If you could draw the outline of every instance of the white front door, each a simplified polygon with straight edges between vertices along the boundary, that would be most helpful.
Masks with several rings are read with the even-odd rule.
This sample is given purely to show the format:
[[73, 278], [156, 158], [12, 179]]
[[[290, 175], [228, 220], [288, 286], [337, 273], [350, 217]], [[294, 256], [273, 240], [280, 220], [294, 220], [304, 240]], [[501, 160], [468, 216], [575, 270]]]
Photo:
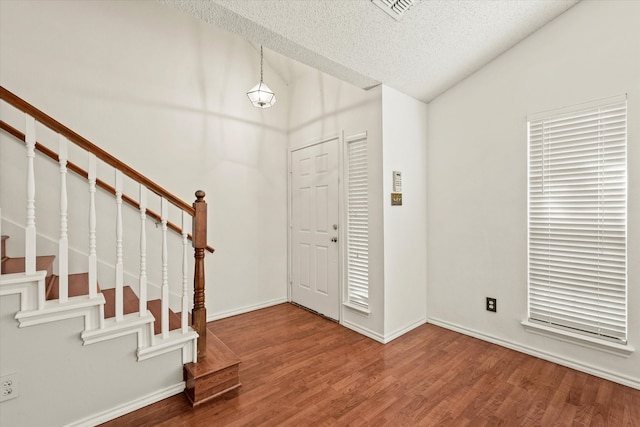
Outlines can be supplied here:
[[318, 144], [292, 151], [291, 160], [291, 293], [292, 301], [333, 319], [339, 320], [339, 247], [338, 243], [339, 209], [339, 137]]

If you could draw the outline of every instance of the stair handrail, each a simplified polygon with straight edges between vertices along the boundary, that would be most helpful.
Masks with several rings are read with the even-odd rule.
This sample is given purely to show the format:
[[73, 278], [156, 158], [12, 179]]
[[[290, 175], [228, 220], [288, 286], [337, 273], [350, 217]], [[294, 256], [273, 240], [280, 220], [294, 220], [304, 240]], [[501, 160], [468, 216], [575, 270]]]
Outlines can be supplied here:
[[78, 146], [93, 154], [98, 158], [116, 169], [122, 171], [125, 175], [142, 184], [148, 189], [171, 202], [175, 206], [193, 216], [195, 212], [194, 207], [182, 200], [126, 164], [80, 135], [62, 124], [40, 110], [17, 96], [0, 85], [0, 98], [11, 105], [34, 118], [38, 122], [46, 126], [57, 133], [62, 135]]
[[[197, 346], [197, 359], [206, 358], [206, 310], [204, 302], [205, 291], [204, 256], [205, 251], [214, 252], [214, 248], [206, 244], [206, 232], [207, 227], [205, 193], [199, 189], [196, 193], [196, 201], [191, 205], [171, 193], [153, 181], [45, 113], [0, 85], [0, 98], [17, 109], [30, 116], [38, 122], [66, 138], [73, 143], [124, 174], [166, 200], [193, 218], [192, 229], [194, 233], [187, 236], [192, 240], [195, 253], [194, 292], [194, 304], [192, 314], [192, 326], [199, 336]], [[15, 137], [25, 142], [27, 136], [0, 119], [0, 128]], [[36, 149], [56, 161], [60, 158], [58, 154], [41, 144], [36, 142]], [[88, 172], [69, 161], [68, 168], [84, 177], [88, 177]], [[116, 189], [96, 178], [97, 185], [115, 195]], [[123, 194], [122, 200], [139, 209], [141, 205], [130, 197]], [[183, 232], [182, 228], [167, 221], [167, 227], [179, 233]], [[162, 216], [146, 208], [147, 214], [156, 220], [160, 221]]]
[[[0, 120], [0, 129], [10, 134], [17, 139], [25, 142], [26, 138], [24, 133], [2, 120]], [[55, 161], [59, 162], [59, 157], [57, 153], [36, 140], [35, 149]], [[69, 169], [84, 178], [88, 178], [88, 171], [68, 160], [67, 165]], [[97, 177], [96, 182], [97, 186], [112, 194], [116, 192], [115, 188]], [[123, 193], [122, 197], [124, 202], [138, 210], [140, 209], [140, 204], [133, 198]], [[157, 223], [161, 223], [161, 215], [151, 209], [146, 208], [147, 215], [154, 219]], [[182, 232], [182, 228], [168, 220], [167, 227], [180, 234]], [[207, 244], [206, 250], [211, 253], [215, 252], [215, 248]], [[192, 233], [187, 234], [189, 240], [193, 240]]]

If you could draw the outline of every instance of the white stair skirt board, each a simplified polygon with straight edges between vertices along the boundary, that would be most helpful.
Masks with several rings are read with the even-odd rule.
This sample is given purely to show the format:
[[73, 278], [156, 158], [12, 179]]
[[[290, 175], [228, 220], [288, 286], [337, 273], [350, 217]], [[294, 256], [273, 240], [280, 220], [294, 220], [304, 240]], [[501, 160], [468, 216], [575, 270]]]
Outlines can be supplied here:
[[139, 362], [174, 350], [181, 349], [183, 358], [183, 364], [197, 362], [197, 343], [198, 333], [192, 330], [185, 334], [184, 335], [180, 329], [169, 332], [166, 338], [156, 337], [153, 346], [147, 347], [139, 347], [137, 354]]
[[40, 271], [30, 275], [20, 273], [0, 275], [0, 296], [16, 294], [20, 294], [20, 310], [33, 310], [37, 309], [39, 305], [44, 307], [44, 301], [39, 301], [39, 297], [45, 294], [45, 287], [46, 271]]
[[66, 303], [58, 303], [58, 301], [47, 301], [42, 309], [28, 310], [18, 312], [15, 317], [18, 321], [20, 327], [27, 327], [50, 322], [67, 319], [75, 317], [84, 316], [85, 320], [85, 329], [94, 329], [99, 327], [100, 321], [100, 307], [105, 305], [104, 296], [100, 295], [95, 298], [90, 298], [87, 296], [70, 297]]
[[50, 302], [45, 301], [45, 285], [46, 271], [39, 271], [32, 274], [19, 273], [0, 275], [0, 295], [20, 294], [20, 310], [15, 316], [21, 328], [80, 316], [85, 316], [85, 328], [96, 328], [99, 324], [99, 307], [105, 304], [104, 296], [100, 295], [95, 298], [84, 296], [70, 298], [66, 303]]
[[138, 334], [138, 346], [150, 346], [153, 333], [153, 327], [154, 317], [149, 313], [141, 317], [138, 312], [126, 315], [121, 321], [116, 321], [115, 318], [105, 319], [104, 328], [97, 328], [89, 330], [85, 330], [81, 335], [84, 345], [92, 344], [134, 333]]
[[84, 331], [80, 334], [84, 345], [92, 344], [134, 333], [137, 334], [137, 360], [141, 361], [176, 350], [181, 350], [183, 364], [197, 361], [197, 342], [198, 334], [190, 328], [186, 334], [179, 329], [171, 332], [164, 338], [154, 336], [153, 332], [154, 316], [149, 312], [142, 316], [138, 312], [124, 316], [123, 320], [107, 319], [101, 324], [105, 299], [101, 292], [92, 298], [87, 295], [68, 298], [66, 304], [58, 301], [45, 301], [45, 285], [46, 271], [39, 271], [32, 274], [19, 273], [0, 275], [0, 296], [16, 294], [20, 294], [20, 309], [14, 317], [19, 323], [19, 327], [29, 327], [76, 317], [84, 317]]

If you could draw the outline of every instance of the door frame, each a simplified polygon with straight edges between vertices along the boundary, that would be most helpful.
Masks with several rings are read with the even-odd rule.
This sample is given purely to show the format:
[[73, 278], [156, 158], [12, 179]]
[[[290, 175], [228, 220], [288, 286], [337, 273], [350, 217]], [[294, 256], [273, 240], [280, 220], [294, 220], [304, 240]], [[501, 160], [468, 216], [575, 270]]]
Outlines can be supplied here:
[[338, 241], [338, 294], [337, 298], [338, 310], [338, 322], [342, 325], [344, 294], [344, 241], [344, 196], [344, 131], [337, 134], [300, 145], [289, 147], [287, 163], [288, 170], [287, 177], [287, 301], [292, 303], [292, 240], [293, 236], [292, 229], [292, 156], [293, 152], [332, 141], [337, 139], [338, 149]]

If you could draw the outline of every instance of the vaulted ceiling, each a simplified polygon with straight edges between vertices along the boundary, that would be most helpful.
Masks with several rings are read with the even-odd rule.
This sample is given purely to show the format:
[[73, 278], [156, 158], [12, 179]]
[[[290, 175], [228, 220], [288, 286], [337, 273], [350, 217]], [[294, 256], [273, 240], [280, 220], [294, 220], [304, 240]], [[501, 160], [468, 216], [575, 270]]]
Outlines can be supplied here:
[[[465, 78], [574, 5], [579, 0], [417, 0], [398, 22], [369, 0], [160, 0], [176, 8], [243, 37], [254, 43], [327, 73], [362, 88], [370, 87], [382, 83], [413, 97], [427, 102]], [[398, 0], [381, 0], [392, 3]]]

